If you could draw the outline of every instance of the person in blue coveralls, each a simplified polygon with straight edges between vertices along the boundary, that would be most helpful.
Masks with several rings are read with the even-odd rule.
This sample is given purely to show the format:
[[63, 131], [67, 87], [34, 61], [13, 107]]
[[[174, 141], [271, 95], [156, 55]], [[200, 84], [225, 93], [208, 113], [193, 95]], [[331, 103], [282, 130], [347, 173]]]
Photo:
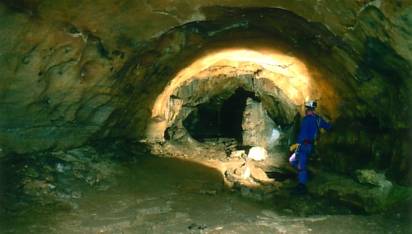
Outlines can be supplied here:
[[293, 191], [293, 193], [298, 194], [303, 194], [307, 192], [306, 186], [308, 179], [308, 173], [307, 169], [308, 157], [309, 157], [313, 147], [313, 145], [321, 128], [327, 130], [331, 130], [331, 125], [327, 122], [321, 117], [314, 112], [317, 106], [317, 102], [313, 100], [309, 101], [305, 102], [305, 115], [301, 123], [299, 133], [297, 138], [297, 142], [290, 147], [290, 150], [296, 152], [290, 157], [289, 161], [293, 167], [298, 170], [298, 180], [299, 184], [297, 186]]

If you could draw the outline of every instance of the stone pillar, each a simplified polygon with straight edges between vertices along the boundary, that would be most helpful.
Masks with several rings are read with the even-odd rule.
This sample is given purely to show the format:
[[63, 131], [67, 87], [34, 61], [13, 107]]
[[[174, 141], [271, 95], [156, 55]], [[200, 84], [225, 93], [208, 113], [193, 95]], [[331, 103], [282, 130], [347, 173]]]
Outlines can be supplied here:
[[242, 127], [243, 132], [242, 133], [243, 145], [256, 146], [260, 146], [266, 149], [270, 148], [273, 129], [274, 129], [276, 125], [268, 115], [264, 109], [261, 102], [257, 102], [251, 98], [247, 98], [245, 110], [243, 114]]

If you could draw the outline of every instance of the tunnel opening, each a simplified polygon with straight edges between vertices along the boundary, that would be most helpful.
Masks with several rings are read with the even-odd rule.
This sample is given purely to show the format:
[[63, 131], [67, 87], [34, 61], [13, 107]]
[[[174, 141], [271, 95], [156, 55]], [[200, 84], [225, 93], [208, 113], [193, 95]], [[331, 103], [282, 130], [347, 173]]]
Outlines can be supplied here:
[[211, 138], [232, 138], [239, 142], [242, 142], [242, 125], [243, 115], [246, 105], [246, 99], [251, 98], [257, 100], [255, 93], [246, 90], [242, 88], [238, 88], [232, 95], [227, 98], [221, 96], [217, 96], [210, 99], [210, 101], [199, 105], [195, 108], [183, 122], [183, 125], [187, 130], [191, 137], [201, 142]]

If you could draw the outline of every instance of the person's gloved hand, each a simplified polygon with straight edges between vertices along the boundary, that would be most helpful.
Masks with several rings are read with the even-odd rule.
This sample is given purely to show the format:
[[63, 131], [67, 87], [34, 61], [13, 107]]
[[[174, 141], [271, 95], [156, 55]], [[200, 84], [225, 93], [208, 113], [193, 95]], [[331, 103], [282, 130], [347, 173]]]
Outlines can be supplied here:
[[299, 144], [297, 143], [293, 144], [292, 144], [289, 149], [292, 153], [294, 151], [298, 148]]

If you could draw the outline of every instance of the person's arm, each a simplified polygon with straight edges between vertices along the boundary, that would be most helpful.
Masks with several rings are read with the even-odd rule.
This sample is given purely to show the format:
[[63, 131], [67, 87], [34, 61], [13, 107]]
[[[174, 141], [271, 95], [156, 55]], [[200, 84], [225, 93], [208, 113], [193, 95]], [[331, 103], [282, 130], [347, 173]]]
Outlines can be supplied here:
[[330, 130], [332, 127], [332, 125], [324, 120], [322, 117], [319, 117], [320, 121], [319, 126], [319, 128], [322, 128], [326, 130]]

